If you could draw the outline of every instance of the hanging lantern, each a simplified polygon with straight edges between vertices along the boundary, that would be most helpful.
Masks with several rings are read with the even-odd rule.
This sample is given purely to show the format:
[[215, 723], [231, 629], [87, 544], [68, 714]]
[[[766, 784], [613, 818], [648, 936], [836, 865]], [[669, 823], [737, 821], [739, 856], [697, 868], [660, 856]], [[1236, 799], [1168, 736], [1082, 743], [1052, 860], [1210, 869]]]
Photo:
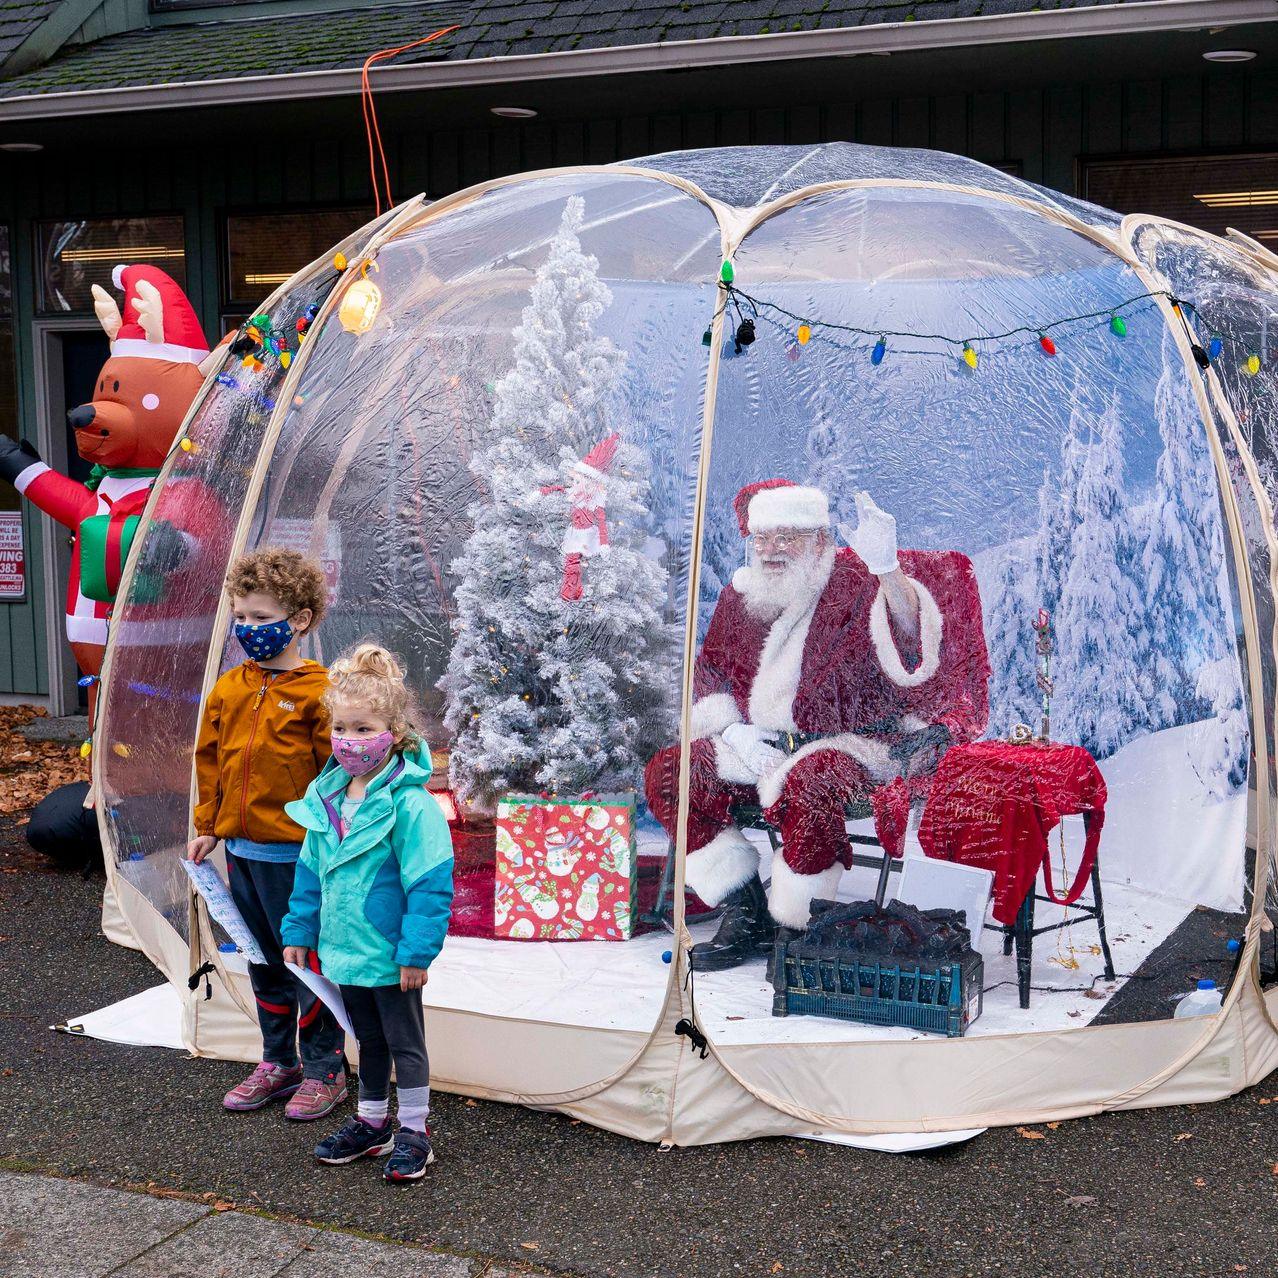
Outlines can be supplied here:
[[1244, 369], [1248, 376], [1254, 377], [1259, 373], [1261, 366], [1261, 360], [1257, 354], [1251, 353], [1244, 363]]
[[963, 349], [963, 360], [970, 369], [977, 370], [979, 358], [978, 354], [972, 346], [970, 342], [965, 341]]
[[883, 361], [886, 351], [887, 345], [885, 336], [880, 336], [873, 349], [871, 355], [871, 364], [878, 367]]
[[382, 303], [382, 293], [376, 283], [369, 279], [367, 273], [370, 265], [375, 267], [375, 263], [365, 263], [361, 276], [345, 293], [340, 304], [338, 314], [339, 321], [346, 330], [358, 335], [368, 331], [376, 319]]
[[1039, 334], [1039, 343], [1042, 350], [1046, 356], [1052, 357], [1057, 354], [1057, 348], [1052, 338], [1045, 333]]
[[796, 335], [797, 341], [800, 346], [805, 345], [810, 341], [811, 335], [811, 328], [806, 322], [799, 324]]
[[1127, 332], [1127, 325], [1122, 316], [1115, 314], [1111, 316], [1109, 325], [1111, 332], [1116, 336], [1122, 338], [1126, 336]]

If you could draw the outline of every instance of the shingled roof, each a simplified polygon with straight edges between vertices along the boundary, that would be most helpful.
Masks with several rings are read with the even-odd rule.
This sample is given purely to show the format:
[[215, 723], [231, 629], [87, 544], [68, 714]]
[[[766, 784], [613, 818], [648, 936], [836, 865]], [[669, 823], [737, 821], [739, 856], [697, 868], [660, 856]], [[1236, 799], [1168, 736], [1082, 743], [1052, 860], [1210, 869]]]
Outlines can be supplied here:
[[0, 0], [0, 66], [33, 33], [38, 29], [57, 7], [59, 0]]
[[[885, 24], [1025, 13], [1037, 10], [1094, 8], [1104, 4], [1145, 4], [1151, 0], [716, 0], [687, 0], [676, 4], [637, 0], [458, 0], [454, 3], [384, 5], [256, 18], [250, 9], [228, 10], [226, 20], [151, 26], [64, 47], [45, 64], [0, 82], [0, 97], [131, 87], [357, 68], [370, 51], [406, 43], [439, 26], [457, 23], [461, 29], [437, 44], [400, 56], [395, 63], [452, 61], [739, 36], [792, 33]], [[0, 41], [5, 37], [4, 14], [53, 8], [47, 4], [0, 2]]]

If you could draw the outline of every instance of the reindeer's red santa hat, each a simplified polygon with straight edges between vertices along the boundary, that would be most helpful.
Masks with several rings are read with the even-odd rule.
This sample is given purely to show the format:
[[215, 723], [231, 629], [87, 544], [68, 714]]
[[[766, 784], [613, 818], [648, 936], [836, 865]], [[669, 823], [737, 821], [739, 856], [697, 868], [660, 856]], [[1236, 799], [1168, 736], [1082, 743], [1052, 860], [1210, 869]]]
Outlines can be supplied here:
[[153, 265], [117, 265], [112, 272], [112, 281], [125, 295], [120, 327], [111, 342], [111, 356], [156, 359], [170, 362], [199, 364], [209, 353], [209, 347], [193, 307], [183, 290], [168, 274]]

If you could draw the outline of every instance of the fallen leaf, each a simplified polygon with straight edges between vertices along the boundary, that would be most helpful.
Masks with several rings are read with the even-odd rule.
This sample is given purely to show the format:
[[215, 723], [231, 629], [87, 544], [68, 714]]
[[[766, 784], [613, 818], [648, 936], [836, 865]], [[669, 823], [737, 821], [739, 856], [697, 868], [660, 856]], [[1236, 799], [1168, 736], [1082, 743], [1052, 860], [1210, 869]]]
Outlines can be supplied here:
[[464, 1102], [466, 1107], [477, 1107], [477, 1102], [473, 1099], [468, 1099]]
[[1248, 1270], [1249, 1266], [1245, 1264], [1235, 1263], [1232, 1268], [1236, 1272], [1243, 1272]]
[[1046, 1125], [1050, 1130], [1054, 1130], [1058, 1129], [1061, 1125], [1059, 1121], [1052, 1122], [1048, 1122]]
[[1272, 1174], [1278, 1177], [1278, 1163], [1275, 1163], [1272, 1168]]
[[1066, 1198], [1065, 1203], [1068, 1206], [1089, 1206], [1097, 1203], [1097, 1198], [1090, 1195], [1074, 1195]]
[[1206, 1187], [1206, 1182], [1204, 1178], [1200, 1177], [1196, 1177], [1193, 1182], [1196, 1187], [1201, 1188]]
[[535, 1241], [525, 1241], [520, 1243], [521, 1248], [531, 1251], [538, 1251], [540, 1244]]
[[1044, 1133], [1025, 1127], [1017, 1127], [1016, 1130], [1021, 1137], [1028, 1140], [1040, 1140], [1045, 1139]]
[[780, 1261], [775, 1261], [771, 1267], [770, 1272], [774, 1274], [783, 1272], [784, 1267]]
[[1174, 1142], [1181, 1142], [1192, 1139], [1193, 1133], [1180, 1133], [1174, 1136]]
[[1085, 991], [1084, 997], [1095, 1000], [1102, 1000], [1106, 998], [1106, 994], [1103, 993], [1094, 989]]
[[1272, 1103], [1270, 1099], [1262, 1097], [1258, 1101], [1258, 1105], [1268, 1105]]

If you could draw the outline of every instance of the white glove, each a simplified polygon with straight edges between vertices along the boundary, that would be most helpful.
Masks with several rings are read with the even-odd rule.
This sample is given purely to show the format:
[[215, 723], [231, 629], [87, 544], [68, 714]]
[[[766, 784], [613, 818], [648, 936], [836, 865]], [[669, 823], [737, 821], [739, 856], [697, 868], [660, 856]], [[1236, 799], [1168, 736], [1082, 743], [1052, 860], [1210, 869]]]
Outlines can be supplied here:
[[867, 491], [859, 491], [855, 496], [858, 524], [854, 531], [841, 524], [838, 530], [843, 539], [863, 561], [872, 574], [881, 575], [894, 571], [899, 567], [897, 529], [895, 517], [878, 507]]
[[723, 740], [738, 757], [747, 770], [759, 778], [766, 776], [778, 767], [785, 759], [784, 753], [768, 743], [776, 734], [749, 723], [735, 723], [727, 727], [722, 734]]

